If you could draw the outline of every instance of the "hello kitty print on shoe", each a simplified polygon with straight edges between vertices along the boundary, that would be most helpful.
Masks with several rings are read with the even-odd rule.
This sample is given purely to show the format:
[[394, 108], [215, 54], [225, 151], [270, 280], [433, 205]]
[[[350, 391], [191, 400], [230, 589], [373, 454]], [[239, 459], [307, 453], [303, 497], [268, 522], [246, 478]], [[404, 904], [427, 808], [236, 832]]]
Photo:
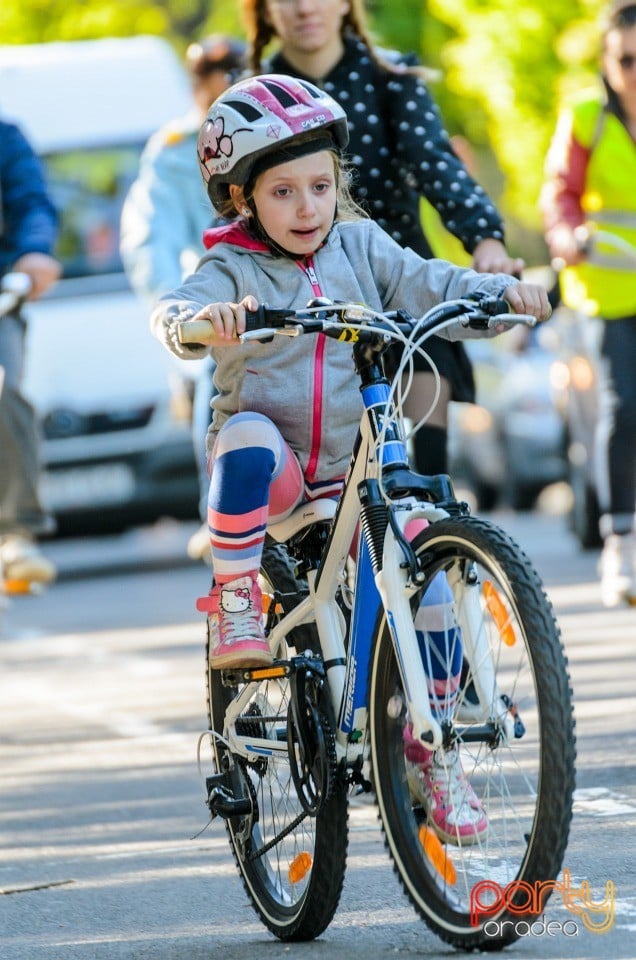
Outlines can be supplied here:
[[197, 600], [197, 609], [207, 613], [210, 633], [209, 661], [211, 669], [227, 669], [270, 665], [273, 659], [268, 643], [264, 635], [262, 616], [262, 594], [256, 579], [248, 575], [223, 584], [215, 585], [208, 596]]

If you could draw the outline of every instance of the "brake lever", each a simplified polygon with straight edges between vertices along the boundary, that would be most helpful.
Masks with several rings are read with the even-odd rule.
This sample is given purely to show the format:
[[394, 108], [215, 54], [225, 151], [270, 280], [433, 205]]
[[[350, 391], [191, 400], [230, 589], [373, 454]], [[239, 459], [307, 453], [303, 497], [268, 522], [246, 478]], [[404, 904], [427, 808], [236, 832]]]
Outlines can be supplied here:
[[238, 339], [242, 343], [253, 341], [259, 341], [264, 343], [273, 341], [274, 336], [279, 336], [296, 337], [300, 334], [301, 330], [298, 325], [293, 327], [277, 328], [262, 328], [255, 330], [247, 331], [240, 335]]
[[461, 326], [475, 330], [493, 330], [502, 325], [507, 329], [519, 325], [533, 327], [538, 323], [537, 318], [532, 315], [513, 313], [507, 310], [494, 311], [493, 306], [502, 304], [502, 300], [494, 300], [487, 304], [482, 304], [475, 310], [459, 316], [458, 321]]
[[497, 316], [488, 318], [487, 329], [493, 329], [502, 325], [507, 328], [511, 328], [518, 325], [533, 327], [538, 323], [537, 318], [532, 315], [505, 313]]

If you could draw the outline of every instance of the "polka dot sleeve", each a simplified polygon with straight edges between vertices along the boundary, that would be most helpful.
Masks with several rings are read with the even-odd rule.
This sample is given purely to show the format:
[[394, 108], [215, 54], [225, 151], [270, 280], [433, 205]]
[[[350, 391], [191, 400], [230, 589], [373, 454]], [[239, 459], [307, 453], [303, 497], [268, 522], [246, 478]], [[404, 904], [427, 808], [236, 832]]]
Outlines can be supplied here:
[[480, 241], [487, 238], [503, 239], [503, 224], [494, 205], [482, 187], [476, 183], [452, 149], [449, 136], [443, 125], [439, 110], [423, 82], [411, 75], [389, 77], [386, 87], [386, 114], [390, 121], [390, 129], [395, 155], [414, 187], [435, 207], [447, 229], [457, 237], [470, 253]]

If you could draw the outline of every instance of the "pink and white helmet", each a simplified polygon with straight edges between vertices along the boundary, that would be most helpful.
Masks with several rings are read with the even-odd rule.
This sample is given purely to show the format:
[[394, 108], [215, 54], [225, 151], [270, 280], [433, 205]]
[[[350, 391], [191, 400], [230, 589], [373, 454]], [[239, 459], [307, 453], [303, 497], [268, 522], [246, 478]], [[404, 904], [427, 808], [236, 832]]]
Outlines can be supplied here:
[[267, 74], [241, 80], [226, 90], [212, 105], [202, 126], [198, 141], [198, 156], [201, 170], [212, 204], [217, 207], [229, 198], [229, 184], [244, 185], [249, 179], [256, 162], [268, 154], [277, 152], [314, 131], [328, 132], [338, 150], [345, 150], [349, 139], [346, 114], [333, 98], [309, 82], [284, 75]]

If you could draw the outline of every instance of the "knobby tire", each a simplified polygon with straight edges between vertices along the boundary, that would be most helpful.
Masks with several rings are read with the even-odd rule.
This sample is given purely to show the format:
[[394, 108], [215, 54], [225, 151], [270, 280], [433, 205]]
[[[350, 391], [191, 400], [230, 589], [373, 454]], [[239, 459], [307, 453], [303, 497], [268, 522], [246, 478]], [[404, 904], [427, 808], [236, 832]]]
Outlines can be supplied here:
[[[464, 662], [460, 687], [451, 720], [455, 729], [463, 731], [459, 746], [464, 771], [483, 806], [490, 826], [485, 838], [470, 846], [439, 842], [435, 857], [424, 846], [421, 827], [430, 827], [426, 812], [411, 796], [407, 782], [402, 730], [408, 718], [394, 715], [403, 690], [385, 617], [380, 615], [373, 647], [370, 686], [370, 729], [373, 776], [386, 842], [402, 885], [419, 914], [441, 939], [461, 949], [499, 950], [522, 935], [519, 920], [533, 920], [537, 915], [513, 913], [504, 907], [470, 922], [471, 892], [479, 881], [493, 880], [501, 887], [517, 879], [531, 884], [556, 879], [563, 863], [571, 817], [575, 755], [574, 720], [567, 663], [553, 611], [531, 562], [509, 535], [485, 520], [459, 517], [434, 523], [414, 540], [414, 548], [429, 581], [437, 571], [443, 571], [453, 591], [455, 615], [462, 627]], [[469, 740], [487, 713], [497, 714], [496, 705], [476, 706], [472, 667], [465, 657], [470, 633], [488, 640], [500, 692], [509, 696], [525, 728], [524, 735], [495, 744]], [[483, 644], [472, 658], [484, 662], [488, 657]], [[420, 592], [412, 602], [414, 616], [419, 605]]]
[[[336, 778], [328, 800], [315, 816], [305, 815], [296, 795], [288, 760], [259, 759], [253, 763], [239, 761], [235, 764], [234, 789], [237, 795], [251, 795], [257, 809], [255, 817], [229, 819], [226, 824], [232, 850], [247, 893], [256, 912], [269, 930], [282, 941], [307, 941], [318, 937], [330, 923], [339, 903], [345, 874], [348, 837], [347, 793], [343, 778]], [[284, 546], [267, 538], [261, 565], [261, 586], [272, 607], [277, 603], [285, 613], [294, 607], [308, 587], [296, 579], [293, 565]], [[279, 739], [286, 729], [289, 700], [289, 681], [284, 678], [261, 682], [251, 699], [244, 723]], [[208, 705], [211, 728], [223, 734], [225, 709], [239, 688], [223, 686], [220, 671], [207, 669]], [[315, 625], [301, 625], [288, 637], [289, 647], [276, 653], [278, 657], [286, 658], [309, 649], [318, 652]], [[303, 854], [309, 854], [311, 865], [307, 873], [297, 882], [290, 882], [289, 867]], [[224, 745], [216, 740], [214, 747], [217, 768], [222, 770], [228, 759]]]

